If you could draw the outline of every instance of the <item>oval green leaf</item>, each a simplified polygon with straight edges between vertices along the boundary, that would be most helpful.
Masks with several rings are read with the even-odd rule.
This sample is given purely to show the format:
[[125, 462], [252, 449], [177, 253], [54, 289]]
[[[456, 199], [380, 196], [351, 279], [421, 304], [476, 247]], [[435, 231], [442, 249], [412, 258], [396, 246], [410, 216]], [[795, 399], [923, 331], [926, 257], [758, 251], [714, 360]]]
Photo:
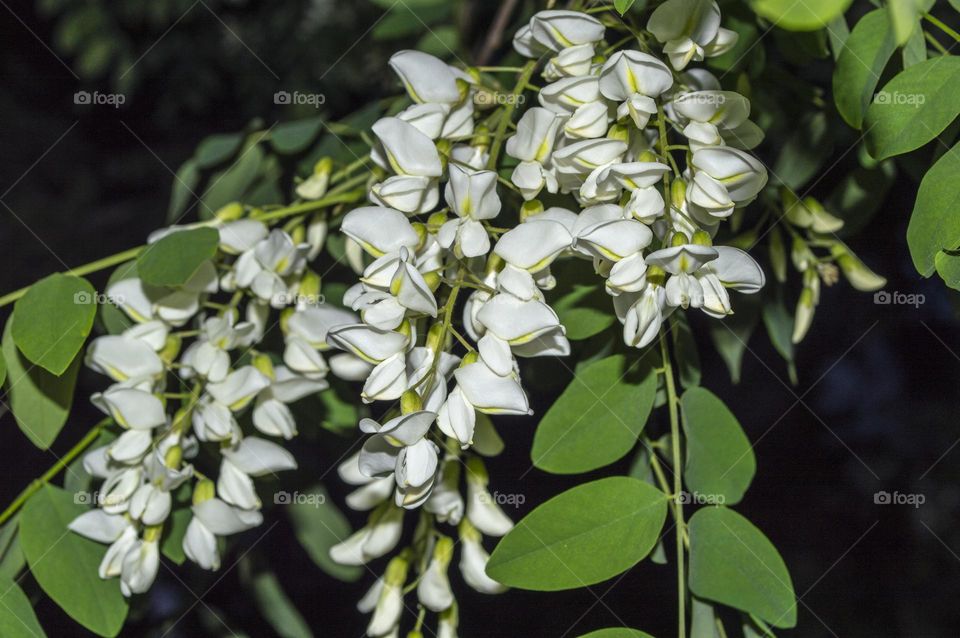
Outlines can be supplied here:
[[508, 586], [537, 591], [552, 591], [584, 587], [604, 581], [632, 567], [646, 556], [655, 546], [667, 512], [667, 496], [645, 482], [629, 477], [610, 477], [577, 486], [552, 498], [536, 508], [524, 518], [499, 542], [486, 567], [487, 575]]
[[960, 78], [960, 58], [953, 56], [942, 56], [916, 64], [899, 73], [878, 92], [867, 110], [864, 126], [867, 132], [866, 137], [867, 147], [873, 157], [878, 160], [912, 151], [935, 139], [960, 113], [960, 101], [956, 97], [955, 90]]
[[107, 548], [67, 530], [68, 524], [86, 509], [81, 505], [76, 504], [71, 493], [46, 484], [32, 496], [25, 505], [20, 520], [20, 538], [23, 552], [33, 575], [42, 588], [69, 616], [94, 633], [109, 638], [118, 634], [127, 615], [128, 607], [116, 580], [101, 580], [98, 575], [98, 567]]
[[19, 349], [30, 361], [55, 375], [62, 375], [79, 352], [92, 327], [96, 312], [96, 291], [91, 284], [81, 277], [57, 273], [49, 276], [32, 285], [23, 297], [16, 302], [11, 320], [13, 339]]
[[137, 273], [145, 283], [156, 286], [176, 287], [185, 284], [197, 271], [203, 262], [210, 259], [215, 255], [219, 241], [219, 233], [213, 228], [202, 227], [172, 233], [145, 247], [137, 259]]
[[835, 103], [840, 114], [849, 125], [857, 129], [861, 128], [864, 115], [885, 67], [896, 49], [896, 45], [890, 25], [888, 12], [882, 9], [877, 9], [867, 14], [856, 23], [839, 56], [832, 80]]
[[322, 485], [316, 484], [305, 493], [315, 498], [298, 500], [288, 505], [288, 512], [297, 538], [304, 549], [317, 566], [327, 574], [342, 581], [353, 582], [359, 579], [363, 573], [363, 568], [358, 566], [347, 566], [336, 563], [329, 557], [329, 551], [332, 546], [345, 540], [351, 535], [352, 531], [349, 523], [342, 513], [338, 510]]
[[756, 13], [774, 22], [777, 27], [793, 31], [811, 31], [823, 28], [830, 22], [845, 12], [853, 0], [751, 0], [750, 5]]
[[2, 592], [2, 604], [0, 604], [0, 636], [7, 638], [45, 638], [46, 634], [40, 625], [35, 614], [30, 600], [18, 585], [11, 579], [0, 579], [0, 592]]
[[71, 366], [59, 377], [29, 363], [20, 353], [13, 340], [10, 321], [3, 330], [2, 351], [8, 370], [7, 391], [8, 403], [16, 421], [21, 430], [33, 444], [42, 449], [49, 448], [66, 422], [73, 398], [77, 374], [81, 359], [76, 357]]
[[960, 143], [945, 153], [930, 169], [922, 180], [907, 231], [907, 241], [914, 264], [919, 273], [928, 278], [934, 271], [936, 266], [935, 259], [940, 250], [952, 250], [960, 247], [960, 215], [955, 214], [960, 207]]
[[284, 591], [274, 573], [270, 572], [261, 572], [254, 577], [252, 583], [254, 598], [257, 606], [261, 613], [281, 638], [313, 638], [314, 634], [296, 607]]
[[271, 130], [270, 142], [275, 151], [282, 154], [295, 154], [306, 150], [316, 138], [322, 128], [323, 120], [319, 117], [313, 117], [279, 124]]
[[215, 212], [227, 204], [237, 201], [242, 201], [249, 188], [254, 185], [262, 171], [265, 156], [264, 149], [258, 144], [249, 147], [227, 168], [211, 176], [206, 189], [202, 194], [199, 215], [201, 219], [210, 219]]
[[789, 628], [796, 624], [796, 600], [791, 578], [781, 556], [766, 536], [743, 516], [725, 507], [710, 507], [698, 510], [689, 521], [690, 547], [689, 579], [691, 591], [699, 597], [721, 603], [752, 614], [776, 627]]
[[535, 466], [551, 473], [564, 474], [587, 472], [617, 461], [634, 447], [651, 411], [656, 393], [657, 377], [649, 362], [650, 356], [629, 360], [623, 355], [614, 355], [589, 364], [576, 376], [547, 412], [537, 428], [530, 456]]
[[210, 168], [226, 161], [235, 155], [239, 150], [244, 139], [243, 133], [230, 133], [228, 134], [216, 134], [203, 139], [197, 149], [194, 160], [197, 167], [204, 169]]
[[609, 296], [604, 293], [601, 287], [594, 285], [575, 284], [570, 292], [556, 300], [552, 305], [566, 331], [567, 338], [575, 341], [587, 339], [602, 332], [611, 326], [616, 320], [609, 308], [610, 303]]
[[638, 630], [626, 628], [607, 628], [598, 630], [579, 636], [579, 638], [654, 638], [649, 634]]
[[705, 388], [690, 388], [680, 399], [687, 445], [687, 456], [683, 474], [687, 488], [711, 499], [716, 503], [734, 504], [740, 501], [752, 481], [756, 468], [755, 456], [751, 445], [736, 418], [719, 398]]

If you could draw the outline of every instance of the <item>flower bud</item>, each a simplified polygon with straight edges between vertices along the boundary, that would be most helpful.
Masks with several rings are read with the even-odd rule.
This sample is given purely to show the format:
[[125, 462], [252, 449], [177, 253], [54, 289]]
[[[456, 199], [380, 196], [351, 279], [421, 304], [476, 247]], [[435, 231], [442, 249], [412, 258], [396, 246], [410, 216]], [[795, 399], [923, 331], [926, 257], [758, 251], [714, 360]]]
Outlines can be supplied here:
[[153, 525], [145, 527], [143, 531], [143, 538], [144, 542], [158, 542], [162, 534], [163, 524], [158, 525]]
[[254, 367], [270, 379], [275, 379], [275, 372], [273, 364], [269, 356], [264, 353], [259, 353], [252, 357], [251, 363]]
[[212, 499], [215, 497], [215, 484], [209, 479], [204, 478], [198, 481], [194, 488], [192, 496], [192, 504], [195, 506]]
[[432, 271], [423, 275], [424, 280], [427, 285], [432, 292], [436, 292], [442, 282], [442, 278], [439, 271]]
[[797, 306], [792, 337], [792, 342], [795, 344], [800, 343], [805, 336], [811, 326], [815, 311], [815, 299], [814, 291], [810, 288], [804, 288], [801, 293]]
[[436, 323], [431, 326], [427, 334], [425, 346], [434, 352], [439, 352], [443, 345], [441, 341], [444, 332], [442, 324]]
[[442, 226], [447, 222], [448, 218], [447, 213], [443, 212], [435, 212], [430, 215], [428, 219], [427, 224], [428, 229], [438, 230]]
[[522, 204], [520, 212], [520, 221], [523, 222], [532, 217], [540, 214], [544, 212], [544, 207], [541, 201], [535, 199], [533, 200], [526, 201]]
[[689, 243], [690, 241], [686, 234], [683, 232], [677, 232], [672, 236], [670, 246], [673, 247], [677, 247], [685, 245]]
[[419, 394], [414, 390], [406, 390], [401, 396], [400, 402], [401, 406], [401, 413], [404, 415], [420, 411], [422, 408], [422, 400]]
[[461, 369], [462, 368], [474, 363], [478, 360], [479, 356], [476, 351], [472, 351], [463, 356], [460, 365]]
[[489, 128], [484, 125], [479, 125], [475, 127], [474, 135], [474, 139], [471, 146], [484, 148], [489, 147], [490, 143]]
[[831, 248], [831, 253], [846, 278], [855, 289], [868, 292], [879, 290], [886, 285], [887, 280], [870, 269], [851, 251], [841, 242], [837, 242]]
[[671, 206], [676, 209], [682, 209], [686, 198], [686, 182], [681, 179], [675, 179], [671, 184]]
[[280, 313], [280, 325], [281, 331], [285, 336], [288, 332], [288, 327], [289, 321], [295, 312], [295, 308], [289, 307], [283, 309]]
[[182, 339], [179, 335], [171, 334], [166, 339], [163, 347], [158, 354], [163, 361], [167, 364], [171, 363], [178, 357], [182, 343]]
[[629, 144], [629, 140], [631, 127], [623, 124], [615, 123], [609, 128], [606, 137], [609, 139], [622, 141]]
[[704, 246], [708, 247], [712, 246], [712, 239], [707, 231], [701, 230], [697, 230], [694, 234], [692, 238], [692, 243], [696, 245]]
[[244, 212], [244, 208], [242, 204], [238, 202], [232, 202], [217, 210], [214, 214], [214, 217], [219, 220], [225, 222], [234, 221], [243, 217]]
[[178, 469], [182, 461], [183, 452], [181, 447], [178, 445], [172, 445], [167, 451], [164, 456], [164, 463], [166, 467], [173, 469]]
[[648, 283], [659, 286], [664, 286], [666, 279], [666, 272], [661, 267], [654, 265], [647, 266], [646, 275], [646, 279]]

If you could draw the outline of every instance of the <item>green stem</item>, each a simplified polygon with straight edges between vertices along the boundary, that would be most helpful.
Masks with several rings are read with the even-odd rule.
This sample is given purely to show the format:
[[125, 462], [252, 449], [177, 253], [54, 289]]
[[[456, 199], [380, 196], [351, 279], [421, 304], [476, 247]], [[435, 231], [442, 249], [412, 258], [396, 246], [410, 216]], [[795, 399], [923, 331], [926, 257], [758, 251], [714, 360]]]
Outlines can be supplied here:
[[[490, 154], [487, 167], [492, 170], [496, 170], [497, 163], [499, 155], [509, 124], [512, 120], [512, 116], [518, 105], [519, 100], [514, 99], [503, 110], [490, 149]], [[518, 96], [523, 92], [524, 88], [529, 82], [535, 68], [536, 62], [531, 60], [523, 68], [513, 92], [513, 96]]]
[[109, 418], [105, 418], [92, 427], [83, 438], [39, 478], [30, 483], [0, 515], [0, 526], [15, 514], [32, 495], [45, 485], [95, 441], [104, 427], [113, 421]]
[[684, 562], [685, 557], [684, 548], [685, 525], [683, 507], [679, 497], [683, 488], [682, 482], [681, 445], [678, 406], [679, 400], [677, 394], [665, 328], [660, 332], [660, 346], [663, 362], [670, 421], [673, 471], [673, 489], [675, 496], [673, 501], [676, 535], [676, 554], [678, 585], [678, 638], [686, 638], [686, 582]]
[[955, 41], [960, 42], [960, 33], [959, 33], [947, 25], [931, 14], [927, 13], [923, 17], [929, 22], [937, 27], [943, 32], [953, 38]]
[[924, 36], [928, 43], [929, 43], [943, 55], [949, 55], [948, 50], [927, 31], [924, 31]]
[[[143, 246], [138, 246], [78, 267], [67, 271], [67, 275], [81, 276], [95, 272], [111, 266], [120, 264], [134, 258], [142, 250]], [[27, 286], [0, 297], [0, 307], [5, 306], [15, 301], [24, 295], [31, 286]]]

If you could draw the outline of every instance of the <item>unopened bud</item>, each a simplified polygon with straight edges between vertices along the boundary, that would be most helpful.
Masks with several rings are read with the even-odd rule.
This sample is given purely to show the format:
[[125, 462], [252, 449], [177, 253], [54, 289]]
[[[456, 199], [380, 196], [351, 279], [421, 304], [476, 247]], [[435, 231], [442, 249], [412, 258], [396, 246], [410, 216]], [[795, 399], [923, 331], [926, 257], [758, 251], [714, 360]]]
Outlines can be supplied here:
[[520, 221], [523, 222], [532, 217], [540, 214], [544, 212], [544, 205], [538, 200], [534, 199], [534, 200], [525, 201], [521, 206], [520, 215]]
[[697, 230], [694, 234], [692, 238], [692, 243], [696, 245], [705, 246], [712, 246], [712, 239], [707, 231], [701, 230]]
[[478, 352], [472, 351], [464, 355], [461, 361], [460, 366], [461, 368], [474, 363], [478, 361]]
[[173, 469], [178, 469], [182, 461], [183, 452], [181, 447], [178, 445], [172, 445], [167, 451], [164, 456], [164, 463], [166, 467]]
[[407, 576], [409, 564], [408, 559], [401, 555], [394, 558], [389, 562], [383, 578], [385, 585], [400, 588], [404, 586]]
[[686, 182], [681, 179], [675, 179], [671, 184], [671, 206], [676, 209], [682, 209], [685, 202], [686, 192]]
[[778, 227], [775, 226], [771, 229], [769, 243], [769, 253], [771, 262], [771, 266], [775, 277], [781, 283], [786, 281], [787, 277], [787, 257], [782, 234]]
[[320, 297], [322, 281], [320, 275], [311, 269], [307, 269], [302, 276], [298, 290], [300, 295], [310, 300], [318, 300]]
[[275, 372], [274, 367], [269, 355], [263, 353], [259, 353], [252, 357], [251, 362], [255, 369], [256, 369], [270, 379], [275, 379]]
[[676, 232], [671, 238], [671, 247], [677, 247], [685, 245], [689, 243], [689, 239], [684, 232]]
[[163, 524], [159, 525], [146, 526], [143, 531], [142, 537], [144, 542], [157, 543], [160, 539], [162, 534]]
[[446, 223], [448, 219], [448, 215], [444, 212], [435, 212], [429, 216], [427, 223], [427, 227], [434, 230], [438, 229]]
[[400, 404], [401, 406], [401, 413], [405, 415], [420, 411], [422, 408], [422, 400], [419, 394], [414, 390], [406, 390], [401, 396]]
[[214, 217], [219, 220], [225, 222], [234, 221], [243, 217], [244, 213], [244, 206], [238, 202], [232, 202], [217, 210], [214, 214]]
[[609, 139], [622, 141], [629, 144], [629, 142], [631, 127], [622, 124], [614, 123], [609, 129], [606, 136]]
[[180, 335], [170, 334], [165, 341], [163, 347], [158, 353], [162, 361], [169, 365], [171, 363], [176, 359], [180, 351], [182, 343], [182, 339]]
[[215, 484], [209, 479], [204, 478], [197, 482], [194, 488], [192, 496], [192, 502], [194, 506], [198, 505], [215, 497]]

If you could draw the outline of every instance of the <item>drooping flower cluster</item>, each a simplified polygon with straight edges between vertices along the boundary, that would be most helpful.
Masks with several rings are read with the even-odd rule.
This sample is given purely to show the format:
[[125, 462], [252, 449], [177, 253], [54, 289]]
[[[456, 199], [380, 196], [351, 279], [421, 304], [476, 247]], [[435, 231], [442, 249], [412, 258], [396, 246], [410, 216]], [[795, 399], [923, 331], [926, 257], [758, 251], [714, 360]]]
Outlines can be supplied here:
[[[668, 0], [653, 10], [642, 42], [660, 41], [669, 66], [652, 51], [608, 47], [606, 26], [591, 14], [558, 10], [538, 12], [516, 35], [513, 47], [538, 67], [546, 84], [511, 129], [519, 94], [489, 113], [477, 97], [499, 91], [490, 77], [472, 69], [463, 71], [421, 51], [400, 51], [389, 62], [407, 91], [409, 106], [375, 123], [367, 204], [350, 210], [339, 220], [349, 262], [359, 277], [342, 298], [346, 310], [314, 302], [321, 283], [309, 266], [324, 242], [327, 226], [324, 217], [284, 230], [232, 211], [211, 223], [221, 232], [218, 256], [178, 290], [154, 289], [135, 277], [116, 282], [110, 290], [136, 325], [121, 334], [98, 338], [91, 346], [87, 363], [116, 382], [93, 400], [125, 431], [116, 441], [87, 455], [87, 470], [105, 481], [96, 509], [75, 520], [73, 530], [110, 545], [100, 576], [120, 576], [125, 594], [146, 591], [156, 574], [163, 523], [190, 484], [193, 517], [182, 544], [187, 557], [208, 570], [219, 566], [217, 538], [259, 525], [261, 504], [252, 479], [296, 466], [286, 449], [258, 435], [286, 440], [298, 432], [288, 404], [325, 388], [327, 373], [362, 384], [359, 400], [373, 405], [378, 417], [361, 419], [362, 448], [338, 466], [339, 476], [356, 489], [345, 500], [354, 511], [368, 512], [366, 524], [331, 549], [331, 558], [345, 565], [363, 565], [392, 556], [358, 608], [370, 615], [368, 636], [398, 636], [408, 591], [415, 590], [419, 606], [437, 614], [437, 635], [455, 637], [458, 609], [447, 571], [456, 554], [466, 585], [486, 594], [505, 590], [487, 575], [484, 536], [502, 537], [514, 526], [490, 494], [484, 457], [498, 453], [498, 437], [488, 416], [531, 414], [517, 359], [569, 354], [566, 332], [546, 296], [559, 284], [551, 267], [557, 259], [579, 259], [602, 278], [628, 346], [646, 347], [662, 332], [661, 325], [675, 310], [694, 308], [719, 319], [733, 313], [728, 288], [751, 294], [764, 286], [764, 273], [746, 251], [713, 243], [723, 223], [756, 198], [768, 179], [762, 164], [747, 152], [763, 139], [744, 96], [722, 89], [717, 77], [687, 64], [730, 50], [736, 35], [722, 27], [714, 0]], [[296, 192], [304, 200], [321, 200], [330, 182], [331, 162], [322, 159]], [[256, 348], [278, 320], [283, 332], [282, 366]], [[217, 479], [209, 479], [196, 468], [201, 447], [217, 455]], [[417, 509], [419, 521], [414, 538], [400, 550], [407, 512]], [[208, 301], [216, 293], [233, 293], [226, 305]], [[500, 147], [511, 158], [504, 173]]]
[[[326, 388], [327, 363], [319, 352], [329, 325], [354, 319], [349, 313], [315, 305], [316, 275], [305, 269], [308, 256], [318, 250], [325, 234], [316, 227], [306, 233], [314, 242], [297, 242], [290, 234], [250, 219], [217, 222], [220, 238], [218, 259], [204, 262], [185, 285], [175, 290], [150, 286], [135, 276], [115, 282], [107, 290], [134, 324], [120, 333], [94, 339], [85, 359], [88, 367], [109, 377], [114, 384], [91, 398], [123, 431], [114, 441], [85, 455], [84, 468], [93, 476], [104, 481], [96, 497], [97, 508], [80, 515], [70, 526], [73, 531], [110, 546], [98, 570], [102, 578], [119, 577], [124, 595], [147, 592], [157, 575], [163, 527], [175, 507], [191, 507], [192, 515], [181, 544], [186, 556], [204, 569], [217, 570], [220, 564], [217, 538], [250, 529], [262, 523], [261, 502], [252, 479], [297, 467], [295, 458], [280, 445], [262, 436], [288, 440], [298, 432], [288, 404]], [[270, 310], [291, 305], [282, 364], [274, 366], [268, 356], [254, 349], [271, 328]], [[219, 455], [216, 478], [208, 478], [193, 465], [202, 448]], [[234, 292], [230, 304], [212, 304], [209, 297], [219, 292]], [[238, 419], [249, 411], [255, 435], [245, 434]], [[151, 242], [183, 229], [173, 228], [153, 236]], [[174, 400], [180, 404], [177, 410], [168, 409]], [[183, 340], [192, 337], [192, 342], [183, 348]]]

